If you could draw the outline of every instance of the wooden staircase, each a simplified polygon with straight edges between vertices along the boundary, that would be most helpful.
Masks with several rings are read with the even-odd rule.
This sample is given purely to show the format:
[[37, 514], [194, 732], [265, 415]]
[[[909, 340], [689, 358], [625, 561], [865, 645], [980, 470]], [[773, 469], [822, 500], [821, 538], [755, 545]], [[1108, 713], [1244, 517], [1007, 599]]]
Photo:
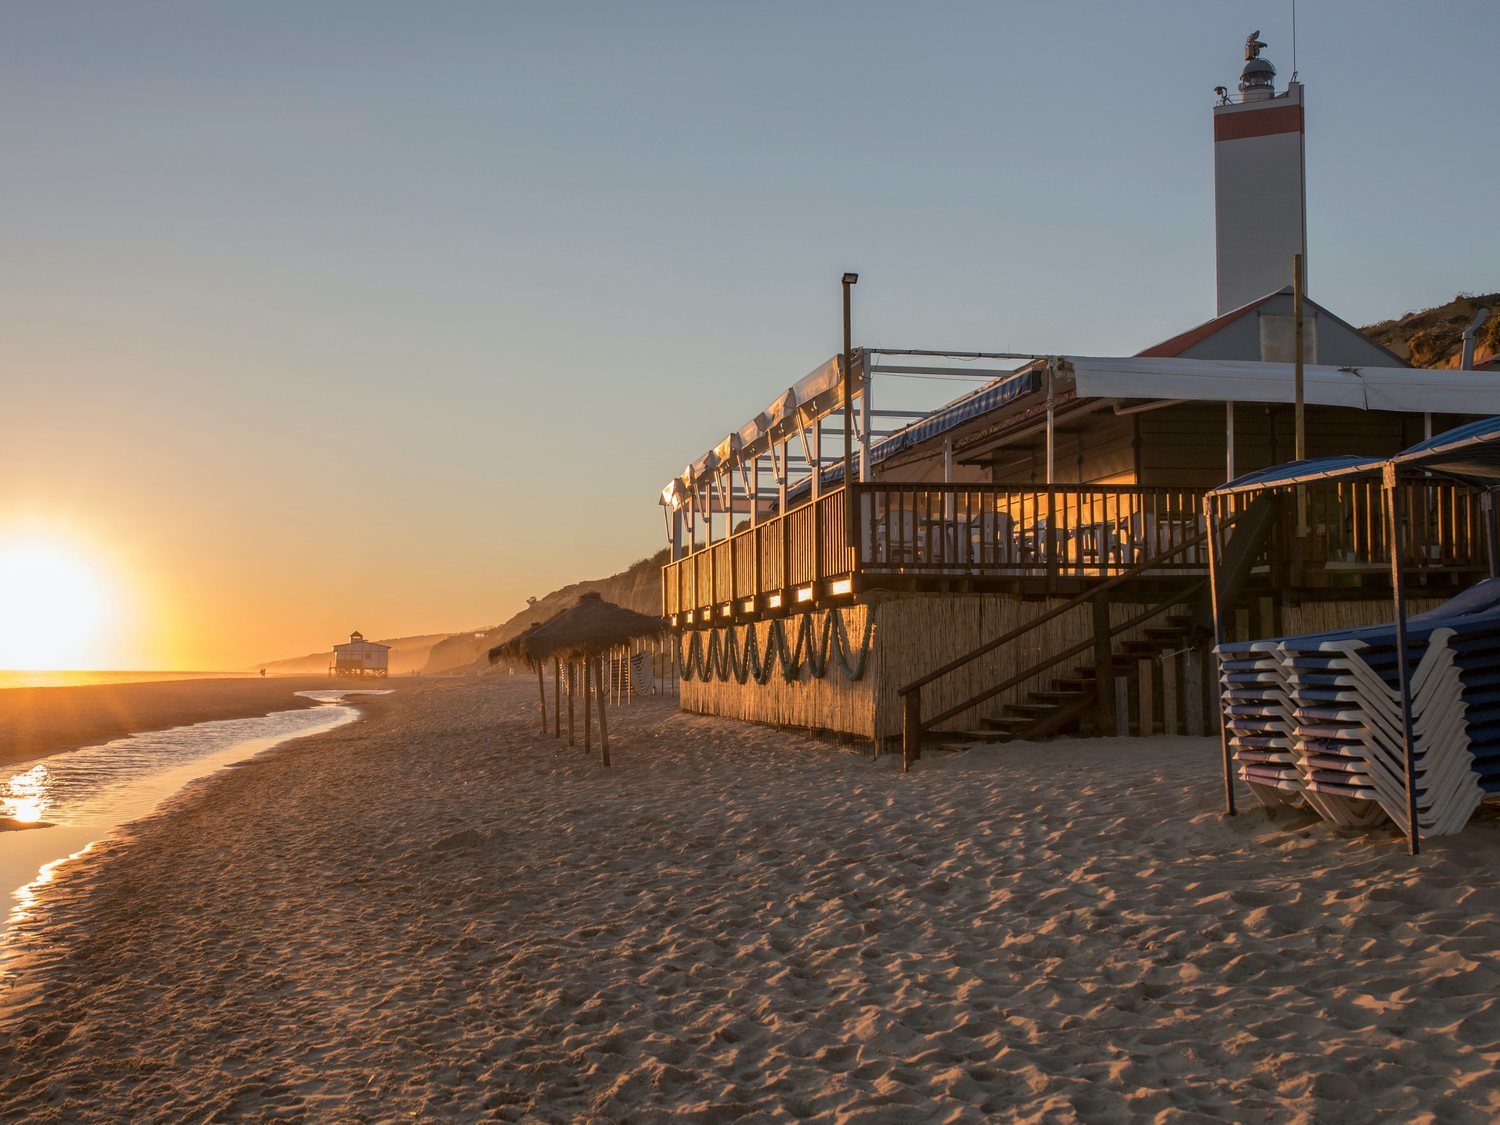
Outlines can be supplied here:
[[[1003, 704], [997, 712], [981, 717], [979, 729], [923, 732], [922, 749], [952, 752], [964, 751], [977, 743], [998, 743], [1027, 740], [1032, 741], [1057, 735], [1081, 733], [1089, 720], [1097, 732], [1098, 674], [1096, 664], [1084, 664], [1052, 680], [1050, 689], [1030, 691], [1025, 701]], [[1138, 638], [1112, 641], [1111, 669], [1121, 669], [1132, 680], [1139, 661], [1193, 646], [1196, 628], [1193, 616], [1184, 612], [1167, 615], [1160, 626], [1145, 627]], [[1108, 688], [1113, 699], [1113, 684]]]

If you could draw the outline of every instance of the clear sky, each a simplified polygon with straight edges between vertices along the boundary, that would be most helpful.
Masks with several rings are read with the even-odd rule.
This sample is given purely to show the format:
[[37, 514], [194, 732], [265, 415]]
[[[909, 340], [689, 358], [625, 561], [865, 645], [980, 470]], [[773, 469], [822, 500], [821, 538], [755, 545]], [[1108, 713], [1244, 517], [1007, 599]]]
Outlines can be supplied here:
[[[663, 543], [656, 493], [668, 477], [840, 346], [838, 275], [858, 269], [857, 344], [1124, 355], [1213, 315], [1211, 88], [1236, 81], [1245, 35], [1259, 28], [1282, 85], [1291, 73], [1291, 3], [1166, 2], [846, 3], [75, 2], [7, 3], [0, 47], [0, 380], [0, 542], [46, 542], [92, 567], [114, 611], [75, 661], [106, 667], [228, 667], [327, 647], [354, 628], [383, 637], [495, 624], [554, 586], [620, 569]], [[1493, 138], [1500, 3], [1301, 0], [1296, 61], [1308, 91], [1309, 292], [1356, 324], [1500, 285], [1494, 208], [1500, 164]]]

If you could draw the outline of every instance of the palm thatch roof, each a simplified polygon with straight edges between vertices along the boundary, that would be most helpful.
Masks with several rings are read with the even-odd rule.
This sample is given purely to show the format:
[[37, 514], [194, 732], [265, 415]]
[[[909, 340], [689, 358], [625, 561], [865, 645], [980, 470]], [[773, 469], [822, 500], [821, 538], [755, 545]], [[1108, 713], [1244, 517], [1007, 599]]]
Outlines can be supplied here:
[[493, 664], [506, 660], [528, 663], [534, 663], [541, 657], [529, 651], [528, 642], [545, 623], [532, 622], [525, 630], [506, 641], [489, 649], [488, 654], [489, 663]]
[[554, 656], [593, 656], [639, 637], [657, 635], [663, 626], [660, 618], [636, 612], [606, 601], [596, 591], [582, 595], [573, 607], [490, 651], [491, 662], [506, 658], [521, 659], [532, 663]]

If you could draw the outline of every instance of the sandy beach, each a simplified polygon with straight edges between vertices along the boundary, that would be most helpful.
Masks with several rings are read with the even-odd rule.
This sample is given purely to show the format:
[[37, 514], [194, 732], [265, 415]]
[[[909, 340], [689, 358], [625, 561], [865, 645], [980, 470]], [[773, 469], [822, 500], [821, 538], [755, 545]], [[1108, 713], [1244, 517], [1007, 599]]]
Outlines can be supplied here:
[[297, 697], [296, 692], [341, 686], [324, 677], [227, 677], [131, 683], [0, 689], [0, 765], [30, 760], [65, 750], [106, 742], [129, 734], [187, 725], [210, 720], [248, 717], [317, 704]]
[[1500, 817], [1488, 807], [1461, 836], [1431, 842], [1415, 861], [1391, 833], [1342, 833], [1307, 819], [1217, 815], [1216, 742], [1199, 739], [1060, 741], [926, 761], [915, 774], [790, 733], [677, 713], [667, 700], [612, 711], [614, 771], [539, 737], [527, 678], [421, 682], [359, 704], [367, 718], [221, 773], [61, 873], [16, 937], [20, 974], [9, 986], [0, 1061], [0, 1117], [46, 1120], [190, 1119], [359, 1120], [395, 1119], [984, 1121], [989, 1120], [1491, 1121], [1500, 1113]]

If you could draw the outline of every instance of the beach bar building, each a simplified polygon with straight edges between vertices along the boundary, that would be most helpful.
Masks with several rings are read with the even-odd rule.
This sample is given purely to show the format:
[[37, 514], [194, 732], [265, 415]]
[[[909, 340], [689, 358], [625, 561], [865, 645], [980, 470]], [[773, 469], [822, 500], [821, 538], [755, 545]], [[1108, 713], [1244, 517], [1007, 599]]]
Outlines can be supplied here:
[[371, 677], [383, 678], [388, 676], [388, 660], [390, 646], [366, 640], [360, 632], [356, 631], [351, 634], [348, 642], [335, 645], [333, 650], [334, 658], [330, 673], [336, 676]]
[[[1500, 380], [1490, 371], [1414, 370], [1310, 298], [1292, 263], [1305, 247], [1301, 185], [1302, 89], [1279, 93], [1252, 37], [1237, 101], [1224, 92], [1215, 115], [1220, 310], [1214, 318], [1128, 357], [852, 348], [815, 369], [670, 480], [660, 495], [671, 552], [663, 571], [663, 612], [676, 639], [684, 709], [836, 732], [908, 748], [1064, 732], [1206, 733], [1217, 722], [1210, 642], [1205, 494], [1228, 479], [1297, 456], [1390, 456], [1439, 430], [1500, 412]], [[1246, 637], [1310, 632], [1376, 616], [1389, 599], [1389, 543], [1376, 484], [1336, 479], [1231, 511], [1220, 564], [1232, 627]], [[1488, 501], [1456, 480], [1407, 480], [1405, 550], [1414, 599], [1442, 597], [1487, 573]], [[878, 404], [883, 376], [977, 376], [976, 390], [884, 433]], [[1243, 178], [1295, 182], [1294, 192], [1239, 191]]]

